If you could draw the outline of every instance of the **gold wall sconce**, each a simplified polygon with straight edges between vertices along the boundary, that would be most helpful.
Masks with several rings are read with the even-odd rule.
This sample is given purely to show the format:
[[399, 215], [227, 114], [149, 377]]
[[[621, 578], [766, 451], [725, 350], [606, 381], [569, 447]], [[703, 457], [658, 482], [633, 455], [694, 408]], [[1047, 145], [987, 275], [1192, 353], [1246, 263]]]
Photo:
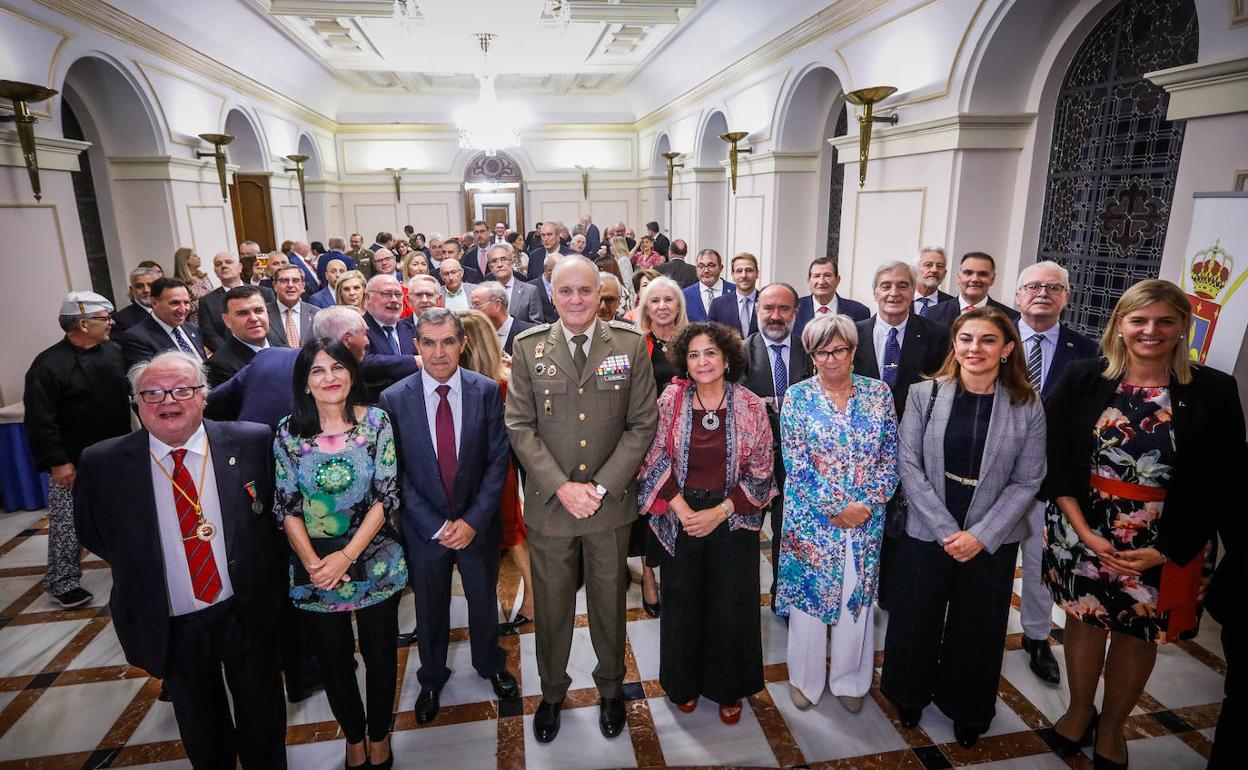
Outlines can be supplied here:
[[671, 151], [660, 153], [667, 161], [667, 198], [670, 202], [673, 198], [674, 168], [684, 168], [684, 163], [678, 164], [674, 162], [676, 158], [680, 156], [681, 152]]
[[879, 86], [860, 89], [844, 94], [849, 103], [862, 107], [864, 111], [858, 117], [860, 130], [859, 153], [859, 184], [861, 188], [865, 183], [872, 129], [872, 125], [877, 122], [897, 125], [899, 115], [893, 114], [883, 117], [873, 115], [873, 106], [897, 91], [897, 87], [887, 86]]
[[591, 165], [585, 166], [581, 165], [577, 165], [574, 167], [581, 171], [581, 176], [584, 199], [588, 199], [589, 171], [595, 167]]
[[0, 123], [14, 122], [34, 196], [37, 201], [41, 201], [41, 186], [33, 125], [38, 121], [28, 110], [29, 103], [44, 101], [57, 94], [56, 90], [34, 84], [5, 80], [0, 80], [0, 98], [6, 98], [12, 101], [13, 115], [0, 117]]
[[729, 132], [719, 136], [720, 139], [731, 144], [730, 153], [729, 153], [731, 176], [731, 186], [733, 194], [736, 194], [738, 171], [738, 158], [739, 154], [747, 154], [752, 153], [752, 148], [739, 148], [738, 143], [747, 136], [749, 132], [741, 131]]
[[401, 181], [402, 173], [408, 169], [405, 167], [400, 167], [396, 168], [388, 167], [385, 170], [391, 173], [393, 177], [394, 189], [396, 197], [396, 202], [401, 202]]
[[200, 139], [214, 145], [214, 152], [208, 153], [201, 151], [195, 152], [198, 158], [210, 157], [215, 158], [222, 198], [223, 202], [228, 200], [228, 188], [226, 178], [226, 157], [223, 147], [233, 141], [235, 137], [231, 135], [211, 133], [198, 134]]
[[[301, 199], [305, 229], [308, 229], [308, 220], [306, 200], [305, 178], [303, 164], [309, 159], [309, 155], [297, 154], [284, 156], [295, 164], [294, 170], [297, 176]], [[287, 171], [293, 170], [288, 168]]]

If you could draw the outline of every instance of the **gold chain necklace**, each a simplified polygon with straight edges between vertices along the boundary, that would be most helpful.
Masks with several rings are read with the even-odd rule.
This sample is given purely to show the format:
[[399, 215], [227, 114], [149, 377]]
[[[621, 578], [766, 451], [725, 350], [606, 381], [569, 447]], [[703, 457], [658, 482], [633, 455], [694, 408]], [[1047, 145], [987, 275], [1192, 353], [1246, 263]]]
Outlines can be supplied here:
[[197, 516], [197, 520], [193, 536], [181, 538], [185, 542], [195, 539], [208, 543], [215, 535], [215, 526], [204, 518], [201, 501], [203, 484], [206, 474], [206, 467], [210, 449], [205, 436], [205, 450], [198, 484], [196, 488], [196, 498], [192, 499], [189, 493], [178, 483], [149, 448], [149, 455], [179, 495], [189, 503]]

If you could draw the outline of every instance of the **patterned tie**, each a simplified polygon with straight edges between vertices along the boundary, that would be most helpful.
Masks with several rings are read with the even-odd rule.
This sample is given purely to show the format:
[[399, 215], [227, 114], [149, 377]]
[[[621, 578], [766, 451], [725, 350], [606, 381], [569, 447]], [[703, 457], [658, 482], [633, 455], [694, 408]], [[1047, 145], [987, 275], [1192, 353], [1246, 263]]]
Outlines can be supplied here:
[[704, 310], [709, 317], [709, 310], [714, 298], [713, 288], [707, 287], [704, 292], [705, 297], [704, 302]]
[[932, 302], [930, 298], [926, 297], [920, 297], [918, 301], [922, 304], [919, 310], [919, 316], [924, 318]]
[[752, 315], [751, 307], [752, 297], [743, 297], [739, 313], [739, 322], [743, 337], [749, 335], [750, 323]]
[[882, 379], [891, 389], [895, 388], [898, 368], [901, 353], [901, 349], [898, 340], [898, 327], [890, 327], [884, 349]]
[[1041, 346], [1042, 334], [1034, 334], [1029, 340], [1032, 344], [1028, 357], [1027, 363], [1028, 369], [1028, 378], [1035, 390], [1040, 392], [1042, 385], [1043, 361], [1043, 354]]
[[584, 368], [587, 362], [587, 355], [583, 347], [584, 343], [588, 340], [588, 336], [584, 334], [577, 334], [571, 338], [575, 346], [573, 357], [574, 362], [577, 368], [578, 375], [583, 374]]
[[448, 499], [453, 505], [454, 501], [454, 486], [457, 473], [457, 455], [453, 415], [447, 396], [450, 389], [449, 385], [442, 384], [435, 389], [440, 398], [435, 417], [437, 462]]
[[788, 373], [783, 359], [782, 352], [785, 346], [780, 344], [773, 344], [768, 347], [773, 353], [773, 372], [774, 390], [776, 398], [777, 408], [781, 405], [788, 386]]
[[292, 308], [287, 308], [285, 312], [285, 329], [288, 345], [293, 348], [297, 348], [301, 346], [298, 324], [294, 316], [294, 312]]
[[174, 327], [172, 334], [175, 342], [181, 351], [196, 358], [200, 358], [194, 348], [185, 337], [184, 333], [180, 327]]
[[400, 346], [396, 335], [395, 334], [395, 327], [391, 325], [387, 325], [382, 327], [386, 337], [390, 344], [393, 354], [397, 355], [400, 354]]
[[199, 496], [190, 474], [184, 464], [187, 449], [176, 449], [171, 452], [174, 462], [174, 471], [172, 475], [172, 490], [195, 599], [211, 604], [223, 587], [210, 542], [200, 540], [195, 534], [199, 521], [199, 515], [192, 501], [199, 502]]

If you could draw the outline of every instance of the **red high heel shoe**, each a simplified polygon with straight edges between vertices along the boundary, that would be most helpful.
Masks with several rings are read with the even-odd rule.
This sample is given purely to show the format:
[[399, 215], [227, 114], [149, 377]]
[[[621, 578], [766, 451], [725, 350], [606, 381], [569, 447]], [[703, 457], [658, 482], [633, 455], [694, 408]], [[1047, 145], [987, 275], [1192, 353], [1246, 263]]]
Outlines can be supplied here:
[[719, 705], [719, 717], [724, 724], [731, 725], [737, 724], [740, 720], [742, 712], [742, 708], [740, 700], [731, 705]]

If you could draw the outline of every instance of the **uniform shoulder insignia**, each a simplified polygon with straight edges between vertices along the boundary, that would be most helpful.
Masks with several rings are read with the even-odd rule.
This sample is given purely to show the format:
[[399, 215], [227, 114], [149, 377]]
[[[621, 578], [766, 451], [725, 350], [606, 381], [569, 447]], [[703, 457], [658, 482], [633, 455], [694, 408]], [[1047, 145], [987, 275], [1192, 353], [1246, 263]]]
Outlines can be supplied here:
[[543, 323], [532, 327], [521, 332], [515, 338], [516, 341], [528, 338], [529, 337], [543, 333], [550, 328], [551, 324], [547, 323]]
[[640, 336], [642, 332], [639, 327], [626, 321], [615, 320], [611, 320], [608, 324], [611, 328], [631, 332]]

